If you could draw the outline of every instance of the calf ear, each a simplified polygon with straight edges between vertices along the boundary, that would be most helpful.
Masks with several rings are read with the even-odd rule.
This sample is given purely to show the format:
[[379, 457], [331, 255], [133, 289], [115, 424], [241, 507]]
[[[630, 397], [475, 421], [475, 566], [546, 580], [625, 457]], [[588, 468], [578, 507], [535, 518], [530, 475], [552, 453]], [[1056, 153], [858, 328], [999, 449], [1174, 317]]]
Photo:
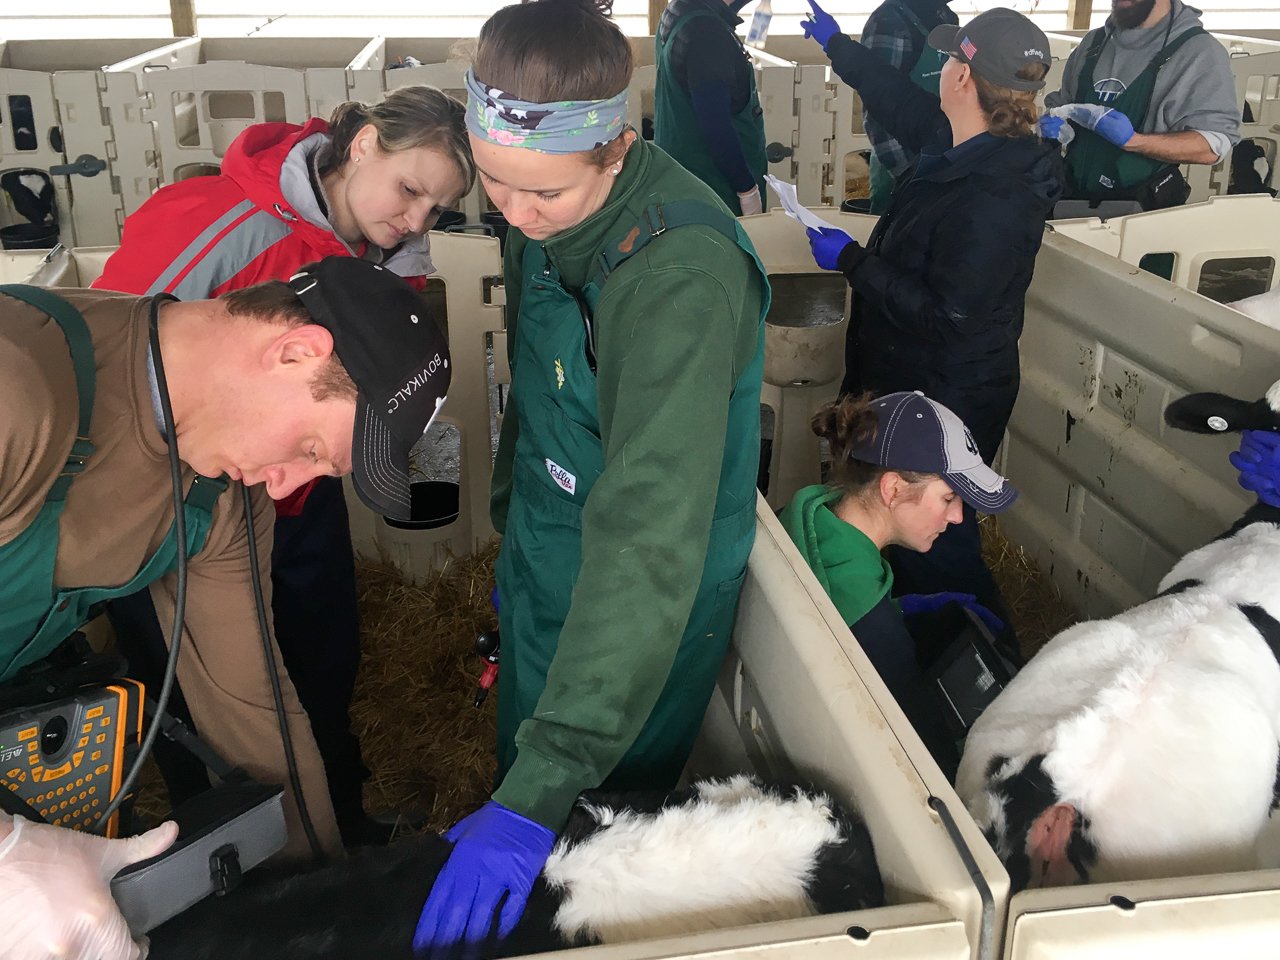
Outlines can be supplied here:
[[1205, 392], [1187, 395], [1170, 403], [1164, 413], [1166, 423], [1177, 429], [1198, 433], [1238, 432], [1244, 430], [1280, 430], [1280, 415], [1270, 407], [1266, 400], [1244, 401], [1221, 394]]
[[1049, 887], [1075, 884], [1079, 878], [1077, 870], [1070, 860], [1069, 851], [1071, 840], [1079, 815], [1075, 807], [1066, 803], [1059, 803], [1048, 807], [1036, 817], [1027, 833], [1026, 842], [1026, 853], [1030, 863], [1029, 887]]

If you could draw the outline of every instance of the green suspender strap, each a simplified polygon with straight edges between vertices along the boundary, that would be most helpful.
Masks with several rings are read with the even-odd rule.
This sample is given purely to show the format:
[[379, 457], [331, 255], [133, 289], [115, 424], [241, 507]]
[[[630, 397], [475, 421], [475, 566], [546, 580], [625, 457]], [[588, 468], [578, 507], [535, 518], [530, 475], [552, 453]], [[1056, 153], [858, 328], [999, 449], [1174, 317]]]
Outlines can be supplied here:
[[750, 244], [745, 242], [745, 236], [735, 218], [706, 202], [698, 200], [681, 200], [663, 204], [654, 204], [645, 209], [640, 219], [619, 242], [608, 244], [600, 254], [588, 281], [602, 285], [614, 269], [641, 250], [650, 242], [670, 229], [688, 225], [701, 225], [716, 230], [732, 242], [741, 246], [752, 255], [763, 275], [767, 274]]
[[[0, 546], [0, 682], [11, 677], [21, 668], [44, 658], [93, 615], [94, 608], [104, 601], [137, 592], [175, 569], [177, 560], [176, 523], [172, 523], [164, 540], [131, 579], [120, 585], [59, 589], [54, 576], [59, 544], [59, 522], [72, 480], [83, 471], [95, 448], [88, 438], [95, 396], [96, 370], [91, 336], [83, 317], [71, 304], [46, 289], [24, 285], [2, 285], [0, 293], [30, 305], [57, 321], [68, 343], [77, 385], [79, 412], [77, 434], [64, 466], [35, 519], [11, 541]], [[227, 485], [227, 480], [196, 476], [183, 503], [188, 555], [195, 555], [203, 546], [212, 523], [213, 506]]]
[[0, 285], [0, 293], [26, 303], [50, 316], [57, 322], [67, 341], [71, 356], [79, 401], [77, 434], [63, 470], [46, 498], [46, 502], [60, 502], [65, 500], [72, 479], [83, 470], [86, 462], [95, 449], [88, 437], [96, 389], [96, 379], [93, 347], [88, 327], [79, 312], [66, 301], [43, 288], [22, 284]]
[[[1077, 125], [1075, 138], [1067, 150], [1067, 162], [1070, 185], [1069, 195], [1076, 198], [1094, 200], [1117, 199], [1143, 199], [1148, 186], [1177, 165], [1123, 150], [1094, 133]], [[1114, 99], [1104, 101], [1094, 87], [1096, 66], [1109, 38], [1104, 30], [1096, 35], [1085, 52], [1075, 94], [1076, 103], [1103, 104], [1124, 114], [1139, 130], [1150, 109], [1157, 76], [1160, 70], [1188, 40], [1207, 33], [1197, 26], [1183, 33], [1164, 46], [1121, 94]]]

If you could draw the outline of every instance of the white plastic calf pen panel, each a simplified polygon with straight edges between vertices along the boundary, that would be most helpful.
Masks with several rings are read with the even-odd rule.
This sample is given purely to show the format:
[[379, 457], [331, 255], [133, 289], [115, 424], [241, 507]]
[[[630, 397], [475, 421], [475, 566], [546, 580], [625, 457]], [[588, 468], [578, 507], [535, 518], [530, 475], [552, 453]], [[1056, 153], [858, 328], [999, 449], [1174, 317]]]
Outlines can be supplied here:
[[1071, 237], [1134, 266], [1142, 265], [1144, 257], [1166, 254], [1173, 256], [1172, 283], [1199, 292], [1206, 267], [1221, 266], [1223, 261], [1270, 261], [1271, 270], [1265, 282], [1269, 288], [1280, 281], [1280, 273], [1275, 268], [1280, 256], [1280, 201], [1264, 195], [1211, 197], [1207, 202], [1111, 219], [1104, 222], [1096, 219], [1055, 221], [1055, 232]]
[[1028, 296], [1026, 326], [1021, 342], [1023, 379], [1003, 455], [1003, 467], [1023, 496], [1001, 522], [1050, 574], [1061, 590], [1087, 615], [1106, 615], [1146, 599], [1177, 557], [1221, 533], [1249, 504], [1225, 460], [1236, 439], [1193, 435], [1165, 429], [1162, 409], [1173, 397], [1197, 390], [1223, 390], [1245, 397], [1259, 397], [1280, 373], [1280, 332], [1054, 232], [1045, 239]]
[[[759, 500], [757, 533], [742, 594], [731, 648], [689, 769], [691, 773], [717, 775], [744, 768], [775, 776], [801, 775], [832, 789], [839, 799], [860, 811], [871, 831], [891, 907], [831, 917], [827, 922], [870, 930], [869, 939], [844, 944], [858, 956], [899, 956], [894, 934], [937, 926], [937, 904], [964, 926], [969, 951], [978, 951], [985, 923], [998, 924], [998, 907], [1007, 894], [1007, 877], [883, 684], [771, 510]], [[959, 832], [993, 898], [991, 912], [984, 915], [981, 896], [942, 820], [930, 807], [930, 797], [938, 798], [955, 818]], [[957, 942], [948, 938], [937, 943], [950, 956]]]
[[1280, 945], [1280, 871], [1261, 871], [1254, 873], [1025, 892], [1014, 897], [1010, 909], [1010, 927], [1004, 953], [1006, 960], [1131, 960], [1136, 957], [1182, 960], [1216, 956], [1233, 960], [1273, 960]]

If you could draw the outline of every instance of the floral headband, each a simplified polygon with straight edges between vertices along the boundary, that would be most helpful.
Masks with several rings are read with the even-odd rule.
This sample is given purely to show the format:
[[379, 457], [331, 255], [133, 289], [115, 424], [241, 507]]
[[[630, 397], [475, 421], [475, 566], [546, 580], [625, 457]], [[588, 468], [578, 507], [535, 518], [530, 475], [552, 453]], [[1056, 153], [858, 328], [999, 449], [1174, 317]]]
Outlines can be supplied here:
[[473, 70], [468, 69], [465, 79], [468, 93], [466, 116], [468, 130], [478, 138], [503, 146], [522, 146], [542, 153], [561, 154], [584, 152], [615, 139], [624, 127], [628, 99], [626, 90], [606, 100], [533, 103], [517, 99], [496, 88], [486, 86], [478, 81]]

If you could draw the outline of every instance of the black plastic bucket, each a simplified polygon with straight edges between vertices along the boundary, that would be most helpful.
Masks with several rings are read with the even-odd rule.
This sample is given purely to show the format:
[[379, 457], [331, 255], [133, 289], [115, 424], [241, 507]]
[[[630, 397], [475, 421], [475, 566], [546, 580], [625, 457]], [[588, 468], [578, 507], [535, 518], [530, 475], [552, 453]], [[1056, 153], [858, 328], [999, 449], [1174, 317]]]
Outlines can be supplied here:
[[9, 250], [48, 249], [57, 245], [59, 236], [59, 227], [57, 223], [23, 223], [0, 228], [0, 247]]
[[870, 213], [870, 198], [856, 198], [842, 201], [840, 208], [842, 212], [866, 214]]
[[411, 520], [402, 521], [384, 517], [385, 523], [393, 528], [412, 530], [425, 530], [438, 528], [456, 521], [459, 515], [459, 504], [460, 486], [455, 481], [428, 480], [411, 483]]

